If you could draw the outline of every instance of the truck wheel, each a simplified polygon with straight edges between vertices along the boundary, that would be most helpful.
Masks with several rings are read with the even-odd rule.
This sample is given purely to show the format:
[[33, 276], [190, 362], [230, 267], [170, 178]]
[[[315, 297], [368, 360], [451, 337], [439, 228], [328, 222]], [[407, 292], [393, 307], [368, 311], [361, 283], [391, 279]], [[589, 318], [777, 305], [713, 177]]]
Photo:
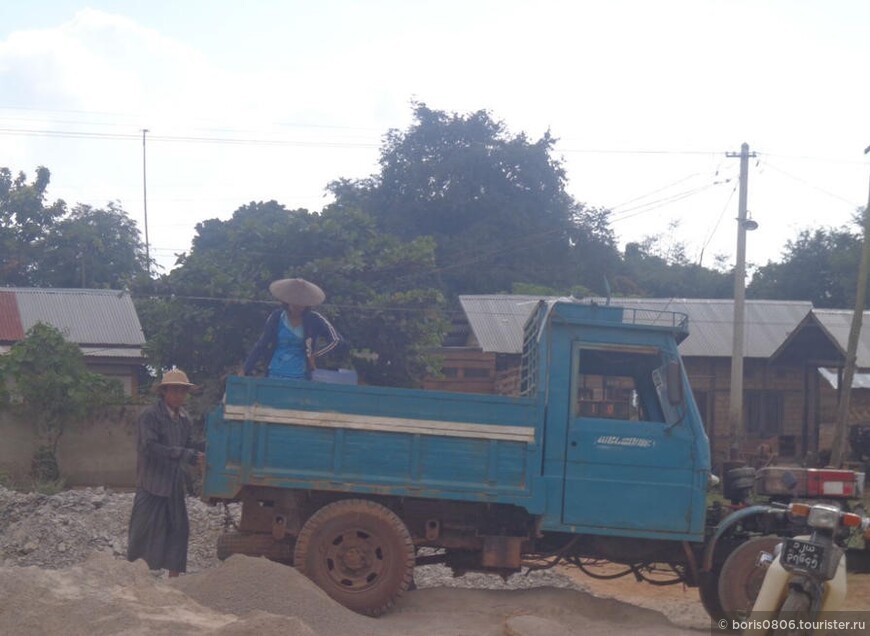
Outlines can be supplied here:
[[298, 570], [312, 580], [331, 597], [349, 609], [371, 616], [381, 615], [393, 606], [396, 600], [407, 590], [412, 578], [415, 559], [415, 549], [408, 530], [400, 518], [387, 508], [373, 501], [358, 499], [349, 499], [331, 503], [318, 510], [303, 526], [297, 538], [294, 553], [294, 563]]
[[762, 552], [772, 552], [781, 539], [775, 536], [766, 536], [751, 539], [738, 546], [728, 557], [723, 564], [719, 578], [719, 599], [725, 616], [733, 618], [745, 616], [751, 611], [756, 599], [766, 572], [766, 568], [757, 566], [758, 555]]

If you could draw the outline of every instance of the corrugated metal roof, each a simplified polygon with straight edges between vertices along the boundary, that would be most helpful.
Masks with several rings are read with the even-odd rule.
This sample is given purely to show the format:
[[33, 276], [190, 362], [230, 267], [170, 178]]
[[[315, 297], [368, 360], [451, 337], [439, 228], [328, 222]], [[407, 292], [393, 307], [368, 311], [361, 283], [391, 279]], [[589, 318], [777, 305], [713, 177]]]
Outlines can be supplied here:
[[551, 298], [542, 296], [508, 295], [463, 295], [458, 298], [474, 335], [483, 351], [506, 354], [522, 353], [524, 325], [539, 300]]
[[[853, 310], [815, 309], [813, 314], [821, 325], [841, 348], [845, 352], [848, 347], [848, 342], [853, 316]], [[870, 368], [870, 312], [865, 311], [862, 320], [862, 327], [856, 352], [856, 366], [860, 368]]]
[[15, 293], [10, 291], [5, 291], [0, 288], [0, 341], [17, 341], [23, 339], [25, 334], [20, 318]]
[[[679, 345], [683, 356], [711, 357], [731, 357], [733, 346], [733, 299], [660, 299], [618, 298], [611, 301], [613, 305], [683, 313], [689, 316], [689, 336]], [[553, 298], [547, 297], [500, 295], [480, 296], [460, 296], [460, 301], [483, 351], [499, 353], [521, 353], [523, 326], [538, 300]], [[744, 332], [745, 338], [744, 357], [768, 358], [779, 347], [788, 335], [812, 309], [811, 302], [791, 301], [746, 300], [745, 305]], [[591, 299], [603, 303], [604, 299]]]
[[[870, 389], [870, 374], [866, 373], [855, 373], [853, 377], [852, 386], [853, 389]], [[819, 374], [827, 381], [832, 388], [837, 389], [839, 383], [838, 372], [822, 367], [818, 369]]]
[[60, 330], [69, 341], [82, 345], [104, 345], [112, 347], [142, 347], [145, 343], [145, 337], [131, 298], [128, 292], [111, 290], [14, 288], [2, 288], [1, 293], [14, 293], [17, 302], [21, 326], [26, 331], [39, 322], [46, 323]]
[[[733, 332], [734, 304], [732, 299], [638, 299], [616, 298], [611, 304], [679, 312], [689, 315], [689, 335], [680, 345], [681, 355], [692, 357], [731, 357], [733, 350]], [[813, 308], [809, 301], [746, 300], [744, 315], [744, 356], [750, 358], [769, 358]]]

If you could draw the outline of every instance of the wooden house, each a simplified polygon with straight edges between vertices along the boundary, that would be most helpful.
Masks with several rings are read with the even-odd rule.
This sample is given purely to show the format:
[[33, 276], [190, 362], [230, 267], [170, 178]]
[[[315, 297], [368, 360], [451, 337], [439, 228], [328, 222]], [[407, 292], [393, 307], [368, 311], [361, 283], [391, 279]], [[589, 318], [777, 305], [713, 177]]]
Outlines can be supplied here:
[[145, 363], [143, 351], [145, 339], [136, 311], [129, 293], [125, 291], [86, 289], [61, 289], [0, 287], [0, 355], [6, 354], [15, 343], [24, 339], [28, 330], [40, 322], [58, 329], [67, 340], [79, 345], [89, 370], [120, 381], [127, 395], [135, 395], [138, 391], [138, 379]]

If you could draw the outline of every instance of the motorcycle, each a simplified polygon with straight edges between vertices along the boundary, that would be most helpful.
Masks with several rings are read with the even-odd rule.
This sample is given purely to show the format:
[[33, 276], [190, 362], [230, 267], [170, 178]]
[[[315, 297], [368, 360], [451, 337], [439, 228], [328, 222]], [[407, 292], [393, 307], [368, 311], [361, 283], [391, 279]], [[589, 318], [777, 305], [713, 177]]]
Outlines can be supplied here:
[[846, 598], [846, 545], [856, 533], [863, 533], [866, 541], [870, 536], [870, 517], [844, 511], [834, 505], [822, 503], [790, 503], [787, 509], [790, 519], [798, 528], [798, 536], [786, 538], [776, 546], [773, 553], [763, 552], [759, 555], [758, 565], [767, 569], [743, 633], [761, 636], [769, 634], [813, 634], [811, 623], [823, 613], [841, 610]]

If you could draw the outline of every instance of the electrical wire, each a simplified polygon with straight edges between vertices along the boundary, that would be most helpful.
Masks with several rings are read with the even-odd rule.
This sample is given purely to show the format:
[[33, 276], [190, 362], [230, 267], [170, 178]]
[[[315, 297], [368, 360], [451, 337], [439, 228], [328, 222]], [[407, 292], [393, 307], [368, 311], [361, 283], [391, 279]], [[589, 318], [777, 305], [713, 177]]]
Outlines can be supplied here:
[[810, 188], [818, 191], [830, 197], [848, 204], [857, 208], [861, 207], [861, 204], [857, 204], [853, 201], [824, 189], [811, 183], [804, 179], [794, 175], [778, 167], [765, 159], [764, 164], [767, 167], [785, 176]]
[[[320, 147], [362, 149], [378, 148], [380, 144], [367, 142], [333, 142], [289, 140], [254, 138], [246, 138], [169, 135], [150, 134], [147, 138], [149, 142], [188, 143], [267, 146], [282, 147], [292, 146], [297, 147]], [[0, 128], [0, 135], [11, 136], [28, 136], [51, 137], [70, 139], [135, 141], [141, 141], [142, 137], [141, 133], [119, 133], [30, 129]]]
[[716, 233], [725, 213], [729, 206], [735, 192], [736, 192], [739, 182], [734, 184], [734, 186], [729, 194], [725, 204], [722, 209], [713, 227], [704, 243], [702, 244], [698, 260], [698, 264], [700, 267], [703, 259], [704, 252], [712, 240], [713, 237]]

